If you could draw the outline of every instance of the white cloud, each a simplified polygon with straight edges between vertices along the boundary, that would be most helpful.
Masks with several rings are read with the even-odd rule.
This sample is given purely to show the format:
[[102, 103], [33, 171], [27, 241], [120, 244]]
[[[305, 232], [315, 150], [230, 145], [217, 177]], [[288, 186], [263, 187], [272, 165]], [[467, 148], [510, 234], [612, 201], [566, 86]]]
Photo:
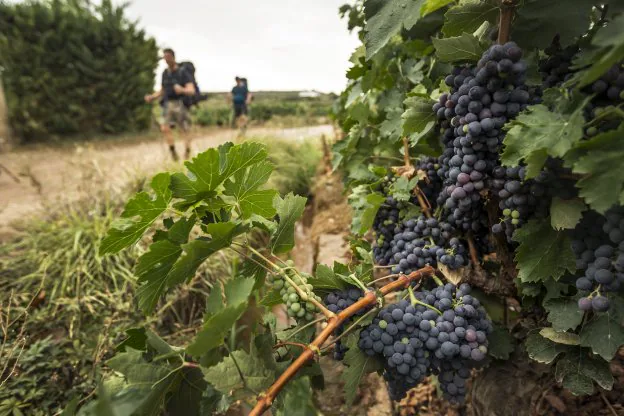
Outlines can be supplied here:
[[[169, 0], [135, 0], [128, 8], [127, 13], [131, 19], [137, 19], [148, 34], [154, 36], [161, 47], [170, 47], [174, 49], [179, 60], [193, 60], [197, 69], [197, 79], [201, 89], [207, 91], [222, 91], [231, 89], [235, 75], [243, 75], [249, 79], [251, 90], [292, 90], [310, 89], [339, 92], [346, 84], [345, 73], [349, 66], [348, 58], [358, 44], [356, 36], [347, 32], [346, 22], [340, 20], [337, 11], [346, 0], [268, 0], [260, 2], [249, 0], [230, 1], [214, 0], [182, 0], [175, 3]], [[159, 72], [165, 67], [161, 61]], [[120, 5], [123, 0], [115, 0]]]

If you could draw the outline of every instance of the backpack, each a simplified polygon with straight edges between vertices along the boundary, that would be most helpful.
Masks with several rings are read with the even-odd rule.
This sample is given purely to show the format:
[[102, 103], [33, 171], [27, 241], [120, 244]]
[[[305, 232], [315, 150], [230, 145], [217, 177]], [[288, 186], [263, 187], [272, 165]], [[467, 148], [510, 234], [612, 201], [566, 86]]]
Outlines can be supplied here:
[[201, 94], [200, 90], [195, 78], [195, 67], [193, 63], [189, 61], [185, 61], [178, 64], [182, 70], [187, 72], [190, 75], [194, 85], [195, 90], [195, 94], [192, 96], [184, 96], [182, 99], [184, 105], [189, 108], [208, 98], [207, 94]]

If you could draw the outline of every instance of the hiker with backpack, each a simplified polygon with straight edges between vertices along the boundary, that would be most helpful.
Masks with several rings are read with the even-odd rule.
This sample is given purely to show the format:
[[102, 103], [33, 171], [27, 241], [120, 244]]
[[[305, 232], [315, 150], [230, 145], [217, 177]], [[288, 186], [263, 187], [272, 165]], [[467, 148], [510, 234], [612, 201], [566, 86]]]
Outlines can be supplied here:
[[175, 58], [175, 54], [172, 49], [168, 48], [163, 50], [163, 57], [168, 66], [163, 72], [162, 76], [161, 89], [154, 93], [145, 96], [145, 100], [148, 104], [159, 98], [164, 99], [164, 121], [161, 128], [174, 160], [179, 160], [175, 147], [173, 135], [171, 131], [171, 125], [174, 124], [181, 132], [185, 140], [186, 149], [185, 152], [185, 158], [189, 159], [191, 151], [190, 146], [191, 138], [188, 131], [190, 123], [189, 107], [195, 101], [196, 103], [198, 93], [193, 73], [183, 65], [176, 62]]
[[242, 128], [246, 128], [247, 122], [248, 106], [252, 96], [244, 79], [237, 76], [235, 78], [236, 84], [233, 88], [230, 94], [230, 99], [233, 104], [234, 116], [232, 122], [233, 127], [238, 125], [239, 119], [242, 123]]

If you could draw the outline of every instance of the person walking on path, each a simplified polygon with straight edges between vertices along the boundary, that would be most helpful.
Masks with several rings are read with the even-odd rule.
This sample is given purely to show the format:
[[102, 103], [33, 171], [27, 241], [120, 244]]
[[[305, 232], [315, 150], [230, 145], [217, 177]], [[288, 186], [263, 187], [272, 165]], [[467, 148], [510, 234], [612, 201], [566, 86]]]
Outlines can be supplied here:
[[184, 139], [186, 147], [185, 158], [189, 158], [191, 151], [190, 147], [191, 141], [189, 130], [190, 119], [188, 108], [183, 104], [183, 96], [191, 96], [195, 94], [195, 89], [192, 76], [185, 71], [176, 63], [174, 50], [168, 48], [163, 50], [163, 56], [168, 67], [163, 71], [160, 90], [154, 93], [145, 96], [145, 101], [149, 103], [162, 97], [165, 99], [164, 118], [161, 128], [174, 160], [178, 160], [178, 155], [175, 148], [174, 139], [170, 126], [174, 123]]
[[230, 98], [233, 104], [234, 114], [233, 125], [238, 127], [240, 123], [243, 130], [247, 125], [247, 117], [248, 109], [247, 107], [251, 100], [252, 96], [242, 78], [238, 77], [235, 78], [236, 84], [231, 91]]

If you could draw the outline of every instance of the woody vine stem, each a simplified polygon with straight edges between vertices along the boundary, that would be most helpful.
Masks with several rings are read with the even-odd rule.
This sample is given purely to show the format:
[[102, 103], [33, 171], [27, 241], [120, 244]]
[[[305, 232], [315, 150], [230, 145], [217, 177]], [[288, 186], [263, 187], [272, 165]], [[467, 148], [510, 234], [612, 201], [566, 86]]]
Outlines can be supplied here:
[[[339, 313], [327, 319], [327, 325], [323, 330], [304, 350], [301, 354], [272, 385], [265, 393], [260, 394], [256, 405], [249, 415], [254, 416], [262, 415], [271, 405], [278, 394], [284, 387], [308, 361], [312, 360], [314, 356], [320, 353], [320, 349], [335, 330], [349, 318], [358, 312], [368, 307], [376, 304], [378, 299], [377, 294], [372, 290], [368, 290], [365, 295], [352, 305]], [[401, 275], [394, 281], [382, 287], [379, 291], [379, 295], [382, 296], [408, 287], [410, 283], [419, 281], [424, 278], [433, 276], [435, 272], [434, 268], [430, 266], [429, 265], [408, 275]]]

